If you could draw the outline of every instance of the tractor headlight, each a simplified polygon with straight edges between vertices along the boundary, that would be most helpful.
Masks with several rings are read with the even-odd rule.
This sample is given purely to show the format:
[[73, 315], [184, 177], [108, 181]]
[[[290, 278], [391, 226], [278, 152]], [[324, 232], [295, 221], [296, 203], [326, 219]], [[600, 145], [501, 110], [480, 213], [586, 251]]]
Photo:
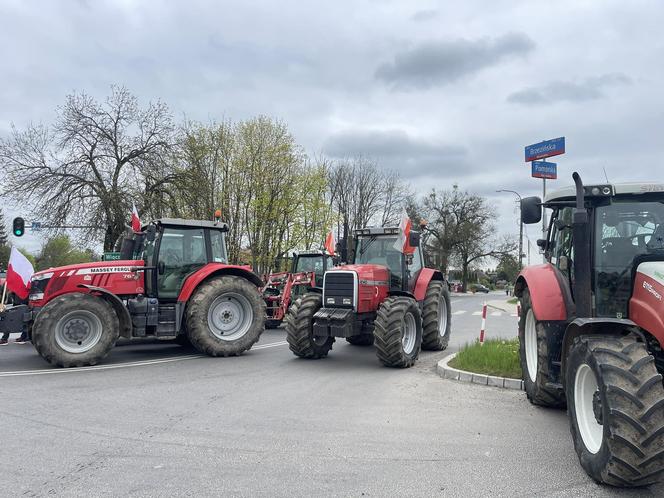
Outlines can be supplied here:
[[38, 292], [36, 293], [31, 293], [29, 296], [29, 300], [32, 301], [36, 301], [44, 299], [44, 293], [42, 292]]
[[351, 298], [343, 298], [342, 302], [344, 306], [345, 305], [351, 305], [352, 303], [352, 302]]

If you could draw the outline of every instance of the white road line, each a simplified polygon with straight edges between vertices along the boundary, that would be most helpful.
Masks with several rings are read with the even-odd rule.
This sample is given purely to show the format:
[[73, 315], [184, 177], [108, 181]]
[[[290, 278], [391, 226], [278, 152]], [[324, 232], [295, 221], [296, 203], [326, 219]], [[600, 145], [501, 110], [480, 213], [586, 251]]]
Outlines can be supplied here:
[[498, 311], [495, 311], [491, 313], [490, 316], [494, 316], [497, 317], [502, 316], [502, 312]]
[[518, 314], [514, 313], [515, 314], [511, 314], [512, 317], [518, 317]]
[[451, 314], [456, 315], [460, 315], [468, 312], [465, 310], [459, 310], [454, 312]]
[[480, 311], [475, 311], [477, 312], [473, 312], [472, 315], [475, 316], [481, 316], [482, 314], [482, 312]]
[[[62, 368], [16, 371], [0, 372], [0, 377], [11, 377], [35, 375], [61, 374], [101, 370], [106, 370], [153, 365], [181, 361], [204, 358], [207, 355], [197, 354], [192, 355], [188, 355], [151, 360], [105, 365], [71, 368]], [[286, 345], [288, 341], [280, 341], [278, 342], [255, 346], [251, 350], [265, 349], [280, 346]]]

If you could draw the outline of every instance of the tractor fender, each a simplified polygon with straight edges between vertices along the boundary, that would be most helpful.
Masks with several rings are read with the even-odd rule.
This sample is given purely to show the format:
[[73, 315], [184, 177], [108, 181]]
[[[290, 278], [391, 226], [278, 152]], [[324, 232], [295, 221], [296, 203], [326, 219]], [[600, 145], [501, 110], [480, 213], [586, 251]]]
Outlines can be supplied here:
[[415, 296], [411, 292], [398, 290], [392, 290], [388, 292], [388, 295], [393, 296], [397, 296], [408, 297], [414, 299], [415, 299]]
[[558, 269], [549, 263], [531, 266], [522, 270], [516, 280], [514, 292], [515, 296], [521, 298], [526, 287], [529, 291], [533, 311], [538, 321], [568, 321], [575, 311], [568, 286], [564, 282], [564, 278]]
[[561, 375], [563, 386], [567, 357], [575, 338], [580, 336], [592, 334], [613, 335], [624, 335], [625, 332], [635, 333], [646, 344], [646, 340], [640, 329], [632, 320], [603, 317], [597, 318], [577, 318], [567, 325], [563, 339], [561, 351]]
[[420, 273], [417, 279], [414, 291], [414, 295], [415, 299], [419, 302], [424, 300], [429, 283], [433, 280], [444, 281], [443, 275], [440, 271], [429, 268], [423, 268]]
[[203, 281], [216, 276], [227, 275], [232, 275], [244, 278], [248, 280], [256, 286], [258, 291], [264, 287], [264, 283], [259, 276], [250, 270], [249, 267], [236, 265], [229, 265], [217, 263], [209, 263], [197, 271], [191, 274], [185, 281], [178, 297], [178, 302], [188, 302], [194, 292]]
[[104, 299], [112, 306], [118, 317], [120, 329], [120, 336], [127, 338], [131, 338], [133, 327], [131, 317], [127, 308], [117, 295], [103, 288], [85, 284], [79, 284], [78, 288], [84, 288], [90, 291], [89, 294], [98, 293], [100, 298]]

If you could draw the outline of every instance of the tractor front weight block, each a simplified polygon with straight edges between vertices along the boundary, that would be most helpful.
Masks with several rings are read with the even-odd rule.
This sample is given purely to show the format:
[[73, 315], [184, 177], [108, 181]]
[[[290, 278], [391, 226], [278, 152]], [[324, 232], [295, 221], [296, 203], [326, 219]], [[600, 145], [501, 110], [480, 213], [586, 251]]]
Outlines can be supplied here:
[[341, 308], [322, 308], [314, 314], [313, 335], [319, 337], [328, 337], [330, 336], [343, 338], [353, 336], [359, 332], [355, 330], [357, 322], [354, 310]]

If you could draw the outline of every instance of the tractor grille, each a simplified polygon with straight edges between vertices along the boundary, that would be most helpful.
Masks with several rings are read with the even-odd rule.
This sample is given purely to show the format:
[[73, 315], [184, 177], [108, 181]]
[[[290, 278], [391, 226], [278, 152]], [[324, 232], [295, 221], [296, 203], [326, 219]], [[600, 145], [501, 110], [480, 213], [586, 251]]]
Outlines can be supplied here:
[[355, 272], [335, 271], [325, 273], [324, 281], [323, 302], [323, 307], [332, 307], [353, 308], [355, 304], [356, 300], [355, 292], [357, 287], [357, 276]]

